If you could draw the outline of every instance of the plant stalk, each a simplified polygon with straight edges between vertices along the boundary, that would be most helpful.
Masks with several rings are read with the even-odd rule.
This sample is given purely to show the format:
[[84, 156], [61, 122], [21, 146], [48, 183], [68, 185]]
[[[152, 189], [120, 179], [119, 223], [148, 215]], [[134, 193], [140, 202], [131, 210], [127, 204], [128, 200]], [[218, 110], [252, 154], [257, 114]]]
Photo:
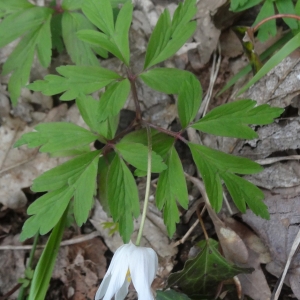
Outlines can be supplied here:
[[151, 178], [151, 162], [152, 150], [152, 146], [151, 131], [149, 126], [146, 126], [148, 141], [148, 159], [147, 174], [146, 187], [144, 203], [142, 217], [140, 226], [138, 234], [136, 241], [136, 245], [139, 246], [140, 244], [144, 226], [145, 224], [146, 216], [148, 205], [150, 192]]

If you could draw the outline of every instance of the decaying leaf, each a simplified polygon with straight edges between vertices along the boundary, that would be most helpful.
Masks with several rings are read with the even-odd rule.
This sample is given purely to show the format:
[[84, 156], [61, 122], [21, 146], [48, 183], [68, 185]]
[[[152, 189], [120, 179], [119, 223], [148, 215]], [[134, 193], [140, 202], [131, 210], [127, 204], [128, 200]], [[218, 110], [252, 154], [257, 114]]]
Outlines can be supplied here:
[[[277, 189], [264, 192], [266, 197], [265, 203], [268, 205], [270, 213], [270, 220], [266, 221], [260, 218], [256, 217], [253, 213], [249, 211], [243, 216], [243, 220], [248, 224], [256, 231], [263, 241], [268, 247], [271, 254], [271, 261], [266, 267], [269, 272], [278, 277], [283, 270], [292, 245], [299, 230], [300, 217], [300, 210], [299, 206], [300, 196], [300, 191], [299, 186], [291, 188]], [[290, 285], [295, 295], [299, 300], [300, 296], [299, 290], [300, 256], [299, 251], [294, 257], [286, 277], [286, 283]]]
[[208, 241], [203, 240], [197, 245], [200, 247], [201, 251], [196, 257], [186, 262], [183, 270], [172, 274], [171, 275], [168, 280], [168, 285], [171, 286], [177, 285], [186, 294], [192, 299], [198, 299], [204, 297], [211, 297], [215, 296], [216, 289], [219, 283], [224, 280], [229, 279], [240, 273], [251, 272], [252, 269], [241, 268], [228, 262], [218, 251], [218, 243], [210, 238]]

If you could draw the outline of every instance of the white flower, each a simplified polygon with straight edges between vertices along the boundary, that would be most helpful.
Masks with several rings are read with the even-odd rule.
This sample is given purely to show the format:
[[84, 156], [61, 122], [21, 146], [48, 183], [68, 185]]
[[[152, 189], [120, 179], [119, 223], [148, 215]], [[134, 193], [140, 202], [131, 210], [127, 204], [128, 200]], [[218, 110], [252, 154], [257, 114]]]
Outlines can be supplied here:
[[95, 296], [95, 300], [99, 300], [103, 298], [103, 300], [110, 300], [115, 294], [115, 300], [123, 300], [126, 296], [128, 292], [128, 289], [131, 279], [138, 294], [138, 300], [154, 300], [151, 290], [151, 285], [156, 273], [158, 265], [158, 260], [157, 255], [153, 249], [149, 248], [136, 246], [130, 242], [129, 244], [125, 244], [118, 248], [114, 255], [107, 272]]

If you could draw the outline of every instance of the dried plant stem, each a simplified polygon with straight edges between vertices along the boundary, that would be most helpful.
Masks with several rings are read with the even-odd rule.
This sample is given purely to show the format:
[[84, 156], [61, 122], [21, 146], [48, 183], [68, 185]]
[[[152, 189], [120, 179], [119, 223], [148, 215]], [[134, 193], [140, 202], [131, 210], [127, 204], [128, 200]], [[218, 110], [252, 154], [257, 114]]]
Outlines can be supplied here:
[[[75, 244], [87, 241], [92, 239], [100, 235], [100, 232], [94, 231], [92, 233], [74, 238], [69, 240], [62, 241], [60, 244], [60, 246], [66, 246]], [[35, 246], [33, 245], [26, 245], [20, 246], [10, 245], [6, 245], [4, 246], [0, 246], [0, 251], [3, 250], [30, 250]], [[41, 249], [39, 248], [43, 248], [47, 245], [39, 245], [35, 248]]]
[[259, 22], [256, 26], [252, 28], [252, 32], [254, 33], [255, 32], [259, 29], [260, 26], [269, 21], [273, 19], [284, 18], [292, 18], [297, 20], [300, 21], [300, 16], [292, 14], [276, 14], [278, 15], [274, 15], [266, 18]]
[[208, 241], [209, 239], [207, 232], [205, 228], [205, 227], [202, 217], [203, 213], [205, 210], [205, 206], [203, 207], [201, 213], [200, 210], [200, 204], [197, 208], [197, 216], [199, 220], [200, 224], [202, 228], [203, 233], [205, 237], [205, 240]]

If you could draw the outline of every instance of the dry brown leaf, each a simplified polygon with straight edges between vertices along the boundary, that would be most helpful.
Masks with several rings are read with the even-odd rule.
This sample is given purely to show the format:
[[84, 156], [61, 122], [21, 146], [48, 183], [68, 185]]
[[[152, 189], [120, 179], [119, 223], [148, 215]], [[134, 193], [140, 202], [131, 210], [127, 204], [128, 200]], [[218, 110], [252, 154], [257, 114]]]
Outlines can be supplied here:
[[[24, 260], [25, 251], [15, 250], [7, 250], [3, 251], [0, 251], [0, 294], [2, 293], [3, 295], [10, 291], [17, 283], [18, 278], [24, 277], [24, 273], [25, 269]], [[2, 241], [1, 245], [21, 245], [19, 240], [19, 236], [8, 236]], [[12, 299], [17, 299], [18, 295], [18, 290], [9, 298]]]
[[[266, 197], [265, 202], [269, 209], [270, 215], [270, 220], [264, 220], [254, 215], [250, 210], [243, 216], [243, 220], [255, 230], [269, 249], [271, 256], [271, 261], [266, 267], [269, 272], [277, 277], [281, 275], [285, 265], [293, 243], [299, 230], [300, 216], [300, 209], [299, 205], [300, 197], [300, 186], [294, 188], [276, 189], [264, 192]], [[299, 284], [300, 264], [300, 253], [296, 253], [294, 257], [289, 271], [288, 271], [285, 282], [291, 286], [294, 293], [297, 298], [300, 299], [299, 289], [297, 285], [297, 281]]]
[[104, 255], [107, 249], [107, 248], [99, 238], [95, 238], [88, 241], [60, 248], [54, 270], [52, 276], [53, 279], [58, 279], [62, 281], [68, 291], [68, 295], [73, 297], [72, 299], [80, 300], [87, 299], [93, 299], [99, 286], [100, 280], [104, 277], [106, 270], [106, 258]]
[[250, 229], [241, 223], [231, 218], [226, 218], [224, 221], [226, 225], [237, 233], [246, 245], [249, 255], [247, 262], [244, 264], [239, 264], [239, 267], [254, 268], [253, 272], [249, 274], [243, 274], [237, 275], [241, 283], [243, 292], [244, 294], [250, 296], [254, 300], [265, 300], [270, 299], [271, 292], [264, 274], [260, 266], [261, 263], [266, 263], [270, 262], [270, 254], [258, 236], [253, 233]]

